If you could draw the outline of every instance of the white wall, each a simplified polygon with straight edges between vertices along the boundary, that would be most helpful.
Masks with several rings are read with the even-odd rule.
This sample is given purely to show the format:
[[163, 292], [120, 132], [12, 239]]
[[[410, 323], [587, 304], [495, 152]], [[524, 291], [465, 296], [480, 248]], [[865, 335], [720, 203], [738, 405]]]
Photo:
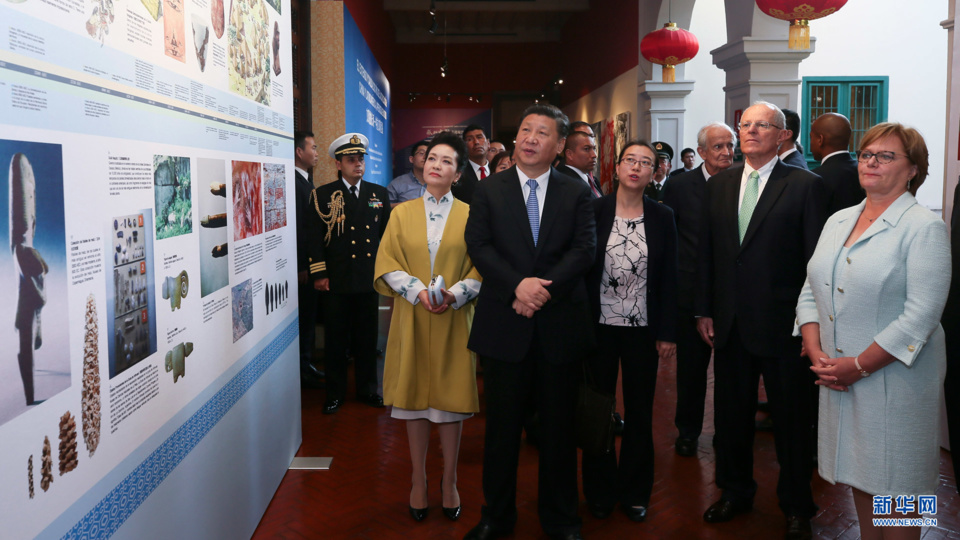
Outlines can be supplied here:
[[[702, 126], [713, 121], [724, 122], [724, 92], [725, 72], [713, 65], [710, 51], [726, 44], [726, 20], [723, 2], [704, 0], [695, 3], [689, 30], [698, 38], [700, 48], [696, 57], [684, 64], [684, 79], [695, 81], [694, 91], [686, 98], [686, 110], [684, 130], [685, 140], [682, 147], [696, 148], [696, 134]], [[697, 164], [701, 161], [697, 155]]]
[[919, 130], [924, 137], [930, 154], [929, 176], [917, 194], [919, 202], [928, 208], [940, 210], [942, 206], [946, 102], [947, 32], [939, 25], [948, 15], [947, 3], [939, 0], [918, 2], [906, 10], [901, 0], [874, 0], [868, 4], [852, 2], [831, 16], [811, 22], [812, 35], [817, 38], [815, 53], [800, 64], [800, 76], [889, 76], [888, 120], [900, 122]]
[[[925, 1], [911, 9], [903, 9], [901, 0], [874, 0], [868, 4], [851, 2], [832, 16], [810, 22], [816, 51], [799, 65], [799, 76], [888, 76], [888, 119], [915, 127], [923, 134], [930, 152], [929, 178], [918, 193], [919, 202], [932, 209], [941, 209], [943, 196], [944, 120], [946, 113], [946, 91], [947, 33], [939, 24], [948, 17], [947, 3], [938, 1]], [[694, 90], [687, 99], [685, 130], [691, 147], [699, 127], [711, 121], [723, 119], [725, 77], [723, 71], [712, 64], [710, 51], [726, 43], [725, 15], [722, 2], [702, 0], [695, 3], [690, 30], [700, 41], [700, 54], [685, 65], [685, 79], [697, 81]], [[787, 36], [788, 28], [783, 22], [783, 37]]]
[[638, 82], [638, 67], [634, 67], [596, 90], [563, 108], [564, 113], [568, 115], [571, 122], [581, 120], [592, 123], [609, 118], [626, 111], [631, 112], [631, 138], [645, 135], [638, 132], [638, 120], [637, 116], [638, 104], [637, 86]]

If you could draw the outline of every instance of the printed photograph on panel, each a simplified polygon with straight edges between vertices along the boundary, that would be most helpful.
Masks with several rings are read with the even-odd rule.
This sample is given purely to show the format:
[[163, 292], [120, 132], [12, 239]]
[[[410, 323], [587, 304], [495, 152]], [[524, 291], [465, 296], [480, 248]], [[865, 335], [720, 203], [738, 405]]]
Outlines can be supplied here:
[[162, 0], [141, 0], [141, 2], [148, 14], [152, 17], [154, 21], [158, 21], [160, 16], [163, 15], [163, 9]]
[[[601, 133], [602, 121], [590, 124], [590, 125], [595, 137], [595, 142], [597, 146], [597, 152], [598, 156], [593, 173], [595, 178], [600, 179], [602, 186], [605, 179], [601, 175], [602, 156], [601, 139]], [[605, 184], [604, 186], [604, 193], [611, 193], [607, 190]]]
[[0, 220], [0, 229], [8, 249], [0, 250], [0, 275], [5, 285], [0, 293], [0, 335], [4, 335], [0, 352], [0, 425], [69, 387], [71, 379], [68, 321], [66, 242], [64, 217], [62, 145], [0, 139], [0, 186], [5, 196], [0, 208], [5, 217]]
[[184, 0], [162, 0], [163, 4], [164, 32], [164, 51], [167, 56], [185, 63], [186, 39], [185, 32], [184, 9]]
[[256, 162], [232, 161], [232, 205], [234, 242], [263, 233], [263, 226], [261, 184], [261, 164]]
[[224, 9], [224, 5], [223, 0], [211, 0], [211, 23], [217, 39], [222, 38], [224, 31], [225, 24]]
[[200, 248], [200, 274], [201, 298], [228, 285], [228, 252], [226, 182], [226, 165], [225, 160], [197, 158], [197, 171], [199, 186]]
[[190, 233], [192, 232], [192, 209], [190, 159], [185, 157], [176, 157], [155, 155], [153, 164], [154, 178], [154, 189], [156, 213], [156, 235], [158, 240]]
[[252, 280], [249, 279], [232, 288], [231, 300], [232, 314], [233, 341], [236, 342], [253, 328], [253, 305]]
[[154, 297], [155, 287], [153, 273], [153, 244], [149, 227], [153, 216], [149, 209], [140, 212], [117, 216], [109, 220], [106, 243], [108, 247], [107, 265], [107, 293], [109, 377], [115, 377], [157, 351], [155, 322], [156, 304]]
[[285, 183], [285, 166], [281, 164], [264, 164], [263, 168], [264, 180], [264, 209], [265, 231], [271, 231], [287, 225], [286, 210]]
[[205, 23], [203, 19], [195, 14], [191, 18], [191, 23], [194, 48], [193, 49], [201, 72], [205, 71], [210, 37], [209, 27]]
[[115, 17], [113, 0], [91, 0], [93, 5], [90, 16], [85, 25], [86, 30], [89, 36], [99, 41], [103, 45], [110, 30], [110, 26], [114, 21]]
[[279, 14], [282, 14], [281, 9], [281, 0], [267, 0], [268, 4]]
[[265, 105], [270, 105], [270, 73], [271, 69], [269, 20], [265, 0], [231, 0], [228, 31], [228, 59], [229, 87], [231, 91]]

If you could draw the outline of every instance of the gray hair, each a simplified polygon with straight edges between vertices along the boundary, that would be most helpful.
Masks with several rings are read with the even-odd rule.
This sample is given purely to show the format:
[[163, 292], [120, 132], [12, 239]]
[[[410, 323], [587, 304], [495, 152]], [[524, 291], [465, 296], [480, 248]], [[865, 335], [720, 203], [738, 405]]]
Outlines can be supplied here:
[[776, 105], [772, 103], [766, 101], [758, 100], [752, 104], [752, 106], [761, 105], [765, 106], [769, 108], [775, 112], [775, 118], [778, 125], [776, 126], [781, 129], [785, 129], [786, 121], [786, 117], [782, 110]]
[[706, 149], [707, 147], [707, 135], [708, 131], [715, 128], [724, 129], [730, 133], [734, 147], [737, 143], [737, 135], [735, 131], [725, 123], [719, 122], [712, 122], [699, 129], [697, 136], [697, 143], [699, 148]]

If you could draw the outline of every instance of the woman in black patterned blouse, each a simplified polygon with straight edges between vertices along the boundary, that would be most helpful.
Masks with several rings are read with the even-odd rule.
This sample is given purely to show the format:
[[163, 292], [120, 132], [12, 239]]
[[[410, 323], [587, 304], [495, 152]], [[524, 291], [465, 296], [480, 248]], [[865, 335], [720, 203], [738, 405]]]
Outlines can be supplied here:
[[598, 244], [596, 261], [588, 279], [599, 353], [590, 361], [590, 368], [597, 385], [606, 392], [615, 393], [618, 371], [622, 368], [625, 426], [619, 459], [614, 453], [601, 457], [583, 456], [583, 485], [590, 512], [597, 518], [606, 518], [617, 502], [632, 521], [645, 520], [654, 478], [652, 427], [652, 409], [659, 360], [674, 361], [677, 288], [677, 235], [672, 210], [642, 194], [650, 181], [658, 158], [650, 143], [635, 140], [626, 144], [620, 154], [617, 167], [619, 185], [616, 191], [595, 201]]

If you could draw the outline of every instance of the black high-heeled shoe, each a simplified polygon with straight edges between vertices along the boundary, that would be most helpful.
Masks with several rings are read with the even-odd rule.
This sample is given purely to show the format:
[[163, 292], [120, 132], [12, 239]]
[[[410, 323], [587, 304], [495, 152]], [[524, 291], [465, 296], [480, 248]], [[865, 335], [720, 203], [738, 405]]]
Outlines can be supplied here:
[[[428, 513], [429, 507], [421, 508], [423, 509], [417, 509], [410, 506], [409, 508], [409, 512], [411, 516], [415, 521], [420, 522], [425, 519]], [[444, 513], [446, 513], [446, 509], [444, 509]]]
[[415, 508], [409, 505], [409, 511], [410, 515], [415, 521], [420, 522], [424, 520], [428, 514], [429, 506], [422, 508]]
[[[462, 506], [463, 505], [455, 507], [449, 507], [441, 506], [443, 514], [449, 519], [453, 521], [457, 521], [460, 515]], [[441, 498], [443, 494], [443, 488], [441, 483]], [[441, 501], [441, 505], [443, 504]]]

